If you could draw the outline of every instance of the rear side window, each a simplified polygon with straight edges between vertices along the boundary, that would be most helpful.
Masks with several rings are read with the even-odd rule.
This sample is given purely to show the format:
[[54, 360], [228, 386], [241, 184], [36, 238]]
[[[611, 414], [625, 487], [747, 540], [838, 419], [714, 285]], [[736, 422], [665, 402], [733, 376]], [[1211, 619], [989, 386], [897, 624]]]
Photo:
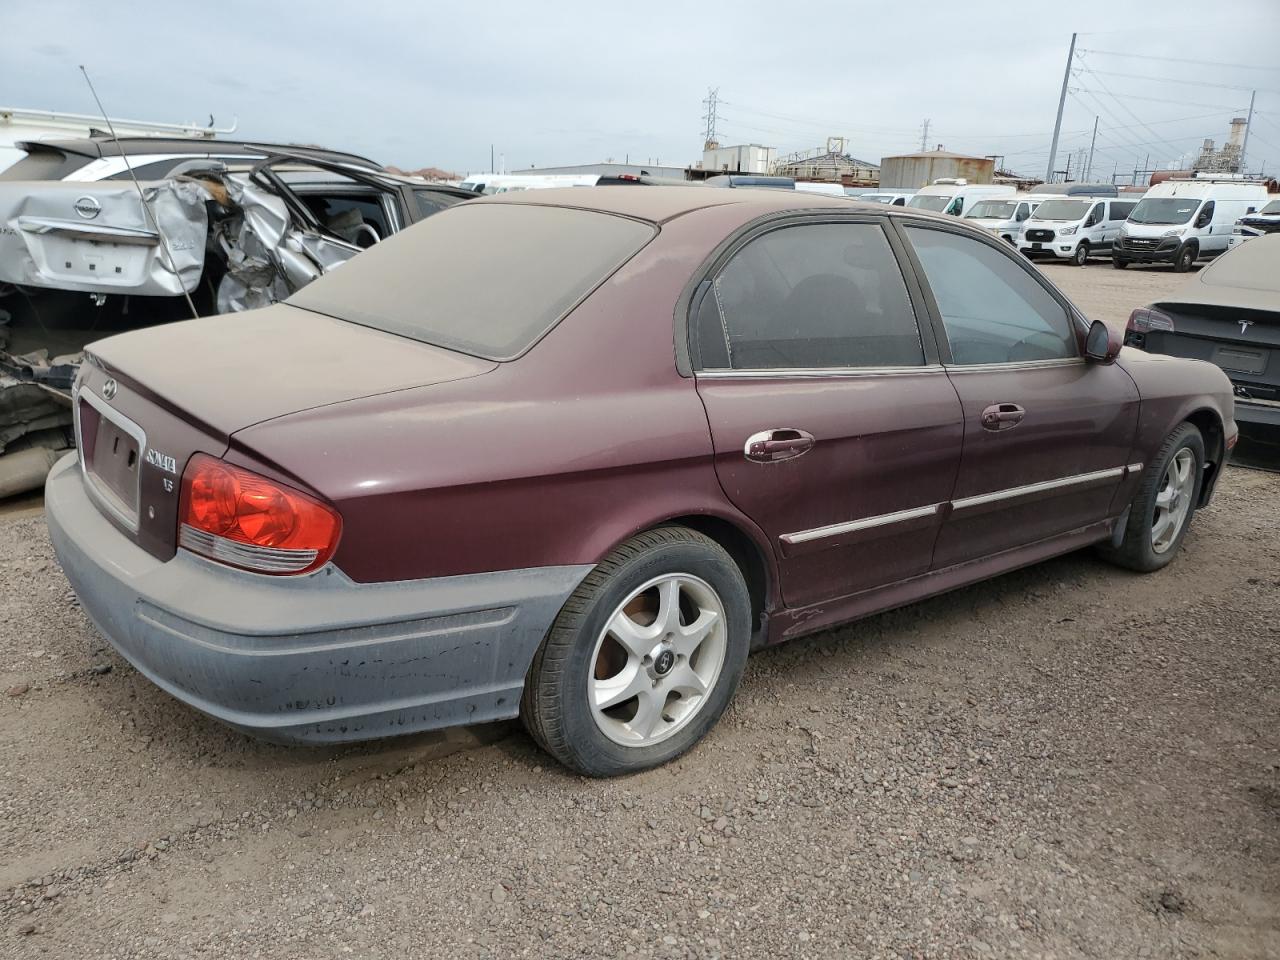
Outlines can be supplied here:
[[287, 303], [322, 314], [487, 359], [504, 360], [518, 356], [655, 235], [653, 225], [597, 212], [528, 204], [463, 204], [431, 217], [383, 241], [295, 293]]
[[845, 223], [792, 226], [774, 230], [747, 243], [720, 271], [705, 294], [696, 320], [703, 367], [746, 370], [917, 366], [925, 362], [920, 336], [899, 265], [879, 224]]
[[954, 363], [963, 365], [1020, 362], [1077, 357], [1078, 353], [1072, 323], [1066, 311], [1023, 266], [1006, 253], [980, 240], [939, 230], [920, 227], [905, 228], [922, 266], [943, 321]]

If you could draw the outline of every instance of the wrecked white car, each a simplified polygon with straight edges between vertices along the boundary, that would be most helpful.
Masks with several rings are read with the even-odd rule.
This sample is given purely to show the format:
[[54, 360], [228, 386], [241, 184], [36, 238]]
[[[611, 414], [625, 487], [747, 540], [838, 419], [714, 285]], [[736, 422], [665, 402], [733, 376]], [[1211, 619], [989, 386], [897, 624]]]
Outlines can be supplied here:
[[[80, 167], [118, 168], [106, 180], [22, 179], [24, 160], [0, 176], [0, 498], [37, 487], [54, 461], [72, 443], [70, 393], [86, 343], [116, 332], [201, 315], [246, 310], [276, 302], [385, 237], [475, 193], [388, 174], [362, 160], [323, 152], [245, 145], [240, 152], [204, 140], [205, 157], [182, 154], [140, 158], [136, 185], [118, 154]], [[29, 145], [50, 171], [66, 167], [51, 164], [44, 145]]]

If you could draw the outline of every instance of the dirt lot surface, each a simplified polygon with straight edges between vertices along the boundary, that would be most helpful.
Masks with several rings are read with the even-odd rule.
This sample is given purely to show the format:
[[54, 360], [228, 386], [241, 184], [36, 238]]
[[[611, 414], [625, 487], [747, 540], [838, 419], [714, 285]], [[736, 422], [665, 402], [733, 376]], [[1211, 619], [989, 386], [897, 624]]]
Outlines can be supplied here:
[[[563, 773], [512, 724], [323, 751], [256, 743], [180, 706], [137, 674], [94, 633], [60, 575], [38, 515], [0, 519], [0, 957], [224, 958], [577, 957], [1280, 958], [1280, 476], [1231, 468], [1212, 507], [1197, 517], [1178, 560], [1162, 573], [1138, 577], [1080, 553], [754, 656], [732, 709], [703, 745], [670, 767], [616, 782], [592, 782]], [[1173, 275], [1049, 266], [1087, 312], [1119, 320]]]

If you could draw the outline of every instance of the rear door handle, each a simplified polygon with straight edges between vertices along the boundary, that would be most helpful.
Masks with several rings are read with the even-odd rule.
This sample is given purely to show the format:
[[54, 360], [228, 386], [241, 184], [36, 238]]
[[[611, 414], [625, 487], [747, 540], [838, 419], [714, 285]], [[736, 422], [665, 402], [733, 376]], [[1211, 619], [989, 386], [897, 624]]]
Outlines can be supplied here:
[[744, 444], [744, 457], [752, 462], [769, 463], [789, 459], [802, 455], [814, 446], [816, 442], [815, 438], [806, 431], [795, 428], [774, 428], [752, 434]]
[[981, 418], [982, 425], [986, 430], [999, 431], [1009, 429], [1021, 422], [1025, 415], [1025, 410], [1021, 406], [1011, 403], [1001, 403], [988, 406], [982, 411]]

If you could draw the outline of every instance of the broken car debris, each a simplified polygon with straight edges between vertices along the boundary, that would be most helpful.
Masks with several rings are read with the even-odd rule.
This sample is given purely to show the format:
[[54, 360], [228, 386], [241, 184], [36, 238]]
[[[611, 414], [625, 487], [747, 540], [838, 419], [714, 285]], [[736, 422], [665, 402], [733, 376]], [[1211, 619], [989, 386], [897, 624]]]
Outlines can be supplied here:
[[[467, 190], [391, 175], [354, 156], [247, 145], [240, 152], [222, 148], [217, 156], [171, 157], [163, 179], [142, 179], [139, 187], [118, 172], [98, 180], [0, 179], [0, 472], [0, 498], [36, 488], [59, 455], [73, 443], [70, 393], [87, 343], [128, 329], [190, 318], [189, 296], [200, 314], [239, 312], [276, 303], [385, 237], [474, 194]], [[146, 176], [155, 176], [157, 163], [144, 156], [134, 164]], [[53, 153], [46, 144], [27, 144], [32, 159]], [[120, 155], [84, 164], [91, 176], [93, 163], [124, 162]], [[78, 157], [76, 146], [65, 146], [60, 155]]]

